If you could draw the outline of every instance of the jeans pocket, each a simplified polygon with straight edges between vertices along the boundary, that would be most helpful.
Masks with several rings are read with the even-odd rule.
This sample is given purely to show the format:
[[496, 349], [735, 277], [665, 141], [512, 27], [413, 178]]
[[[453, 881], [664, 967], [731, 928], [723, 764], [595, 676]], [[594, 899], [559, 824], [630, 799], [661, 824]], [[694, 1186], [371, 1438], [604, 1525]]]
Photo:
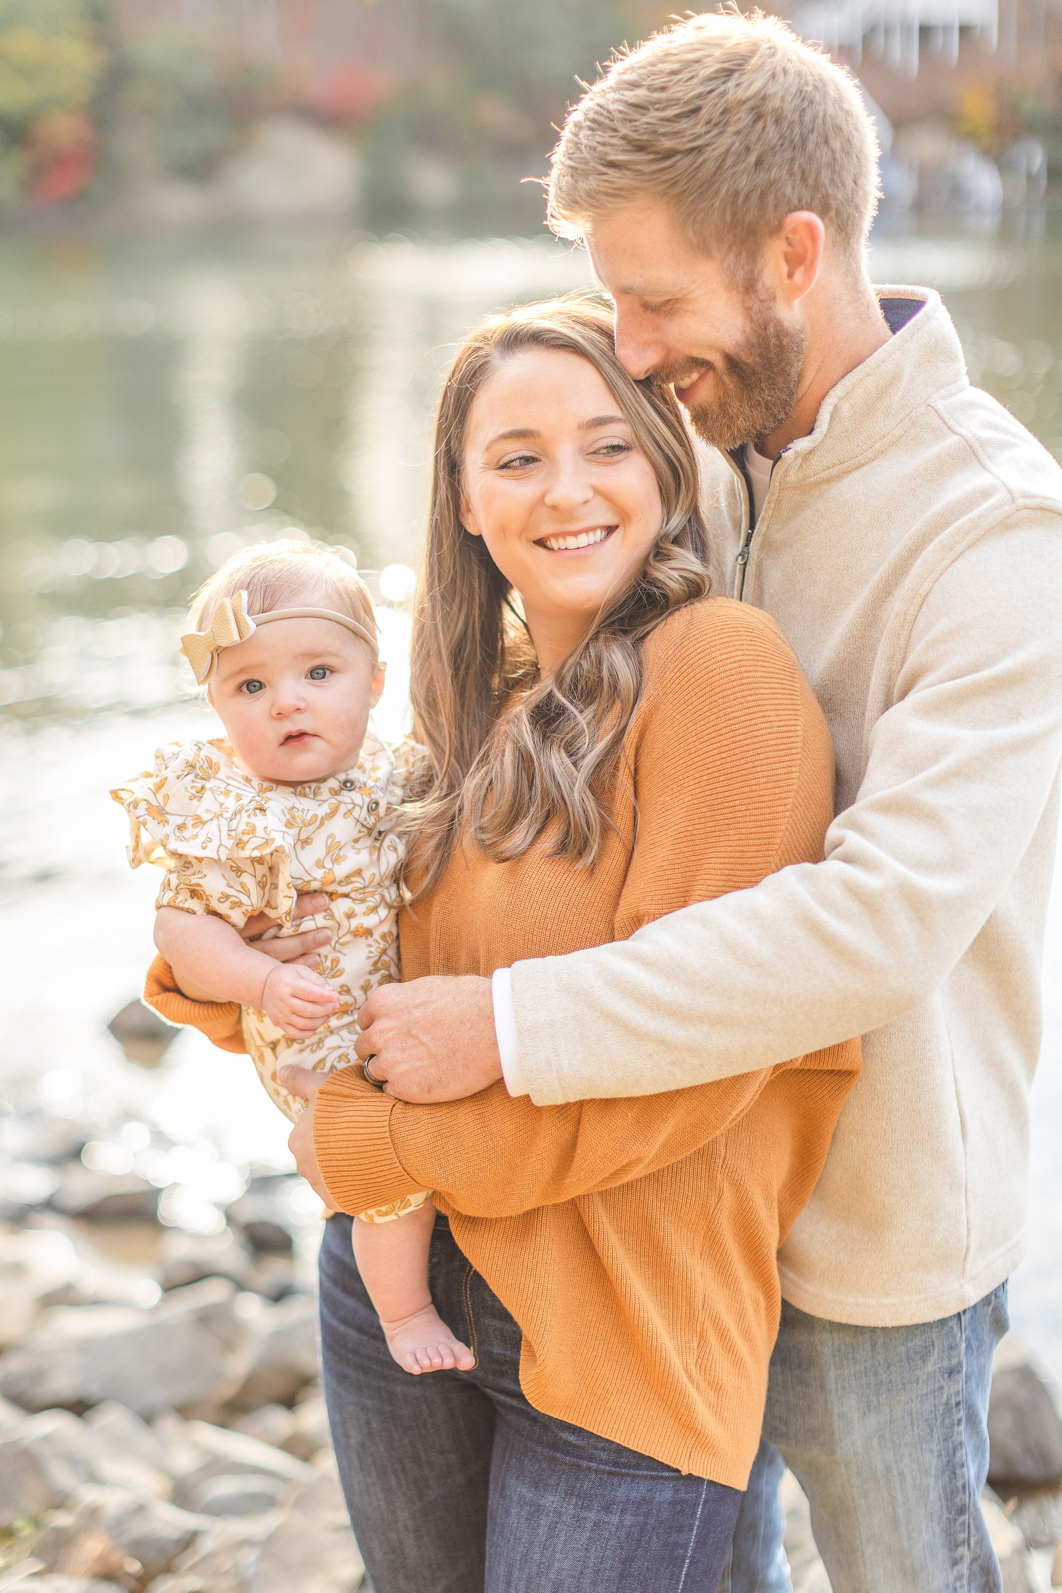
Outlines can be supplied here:
[[480, 1361], [479, 1335], [478, 1335], [472, 1298], [473, 1294], [474, 1282], [478, 1280], [478, 1276], [470, 1263], [467, 1263], [461, 1290], [465, 1322], [465, 1340], [476, 1359], [477, 1367]]

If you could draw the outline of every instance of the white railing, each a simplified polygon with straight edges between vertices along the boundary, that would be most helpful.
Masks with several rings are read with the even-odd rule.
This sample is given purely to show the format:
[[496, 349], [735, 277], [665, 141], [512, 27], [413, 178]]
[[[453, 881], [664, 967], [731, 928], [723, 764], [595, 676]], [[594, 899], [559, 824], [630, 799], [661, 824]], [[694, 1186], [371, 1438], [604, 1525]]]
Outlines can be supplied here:
[[976, 29], [993, 51], [997, 46], [999, 22], [998, 0], [808, 0], [792, 16], [792, 26], [802, 37], [819, 43], [832, 52], [843, 50], [853, 52], [857, 63], [865, 48], [882, 56], [893, 69], [911, 78], [917, 76], [921, 46], [926, 43], [953, 65], [958, 58], [960, 28]]

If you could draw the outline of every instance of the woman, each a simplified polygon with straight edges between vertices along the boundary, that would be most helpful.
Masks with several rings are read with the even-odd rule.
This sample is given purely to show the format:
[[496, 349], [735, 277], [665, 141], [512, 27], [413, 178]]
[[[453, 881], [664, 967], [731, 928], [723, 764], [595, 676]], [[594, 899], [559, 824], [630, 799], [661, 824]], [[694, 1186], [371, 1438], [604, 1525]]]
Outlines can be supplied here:
[[[782, 1066], [684, 1091], [539, 1109], [497, 1085], [470, 1100], [414, 1107], [381, 1094], [357, 1067], [333, 1074], [318, 1094], [312, 1128], [320, 1175], [340, 1212], [357, 1212], [432, 1187], [440, 1212], [431, 1254], [431, 1293], [445, 1321], [474, 1348], [476, 1368], [412, 1379], [392, 1363], [350, 1255], [349, 1218], [331, 1216], [320, 1256], [325, 1391], [348, 1504], [375, 1593], [571, 1593], [716, 1588], [757, 1439], [780, 1302], [774, 1252], [812, 1189], [860, 1059], [857, 1041]], [[618, 938], [687, 903], [749, 886], [786, 863], [817, 859], [832, 811], [832, 750], [823, 718], [786, 644], [764, 614], [709, 595], [694, 456], [671, 393], [622, 372], [605, 310], [559, 301], [489, 322], [461, 348], [440, 403], [426, 575], [413, 638], [413, 705], [431, 760], [411, 834], [408, 882], [414, 895], [400, 927], [403, 976], [475, 973]]]

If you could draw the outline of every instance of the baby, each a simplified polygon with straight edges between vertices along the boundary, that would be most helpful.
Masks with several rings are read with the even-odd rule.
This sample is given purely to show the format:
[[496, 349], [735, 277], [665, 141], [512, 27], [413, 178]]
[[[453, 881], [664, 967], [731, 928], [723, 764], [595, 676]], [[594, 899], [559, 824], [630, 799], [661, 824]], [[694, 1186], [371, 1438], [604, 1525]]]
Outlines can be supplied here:
[[[243, 550], [197, 593], [181, 648], [224, 726], [226, 738], [160, 747], [152, 769], [111, 793], [131, 818], [130, 865], [152, 862], [164, 870], [154, 938], [163, 955], [180, 968], [187, 996], [239, 1003], [245, 1044], [272, 1099], [292, 1121], [305, 1106], [278, 1083], [277, 1066], [290, 1062], [326, 1072], [355, 1063], [356, 1013], [375, 987], [399, 977], [396, 925], [403, 846], [387, 822], [402, 799], [419, 750], [409, 739], [395, 751], [377, 741], [368, 719], [384, 688], [371, 597], [352, 567], [330, 548], [282, 541]], [[396, 1362], [412, 1373], [475, 1365], [473, 1354], [446, 1327], [432, 1305], [426, 1277], [435, 1209], [428, 1193], [357, 1216], [352, 1227], [355, 1258]], [[298, 962], [281, 963], [242, 939], [238, 931], [259, 912], [276, 921], [261, 939], [318, 926], [332, 930], [331, 946]], [[298, 894], [323, 891], [331, 905], [319, 918], [292, 921]]]

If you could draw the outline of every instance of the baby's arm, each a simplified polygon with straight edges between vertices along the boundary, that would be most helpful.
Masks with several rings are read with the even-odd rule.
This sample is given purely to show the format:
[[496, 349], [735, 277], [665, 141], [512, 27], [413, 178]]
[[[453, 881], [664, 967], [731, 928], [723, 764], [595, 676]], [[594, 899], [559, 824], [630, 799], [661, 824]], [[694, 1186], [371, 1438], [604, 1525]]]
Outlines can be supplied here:
[[262, 1011], [291, 1039], [302, 1039], [315, 1032], [335, 1011], [340, 997], [318, 972], [297, 964], [282, 964], [244, 942], [235, 928], [214, 915], [163, 907], [157, 912], [154, 935], [156, 947], [166, 960], [181, 967], [183, 993], [196, 1000], [233, 1001]]

